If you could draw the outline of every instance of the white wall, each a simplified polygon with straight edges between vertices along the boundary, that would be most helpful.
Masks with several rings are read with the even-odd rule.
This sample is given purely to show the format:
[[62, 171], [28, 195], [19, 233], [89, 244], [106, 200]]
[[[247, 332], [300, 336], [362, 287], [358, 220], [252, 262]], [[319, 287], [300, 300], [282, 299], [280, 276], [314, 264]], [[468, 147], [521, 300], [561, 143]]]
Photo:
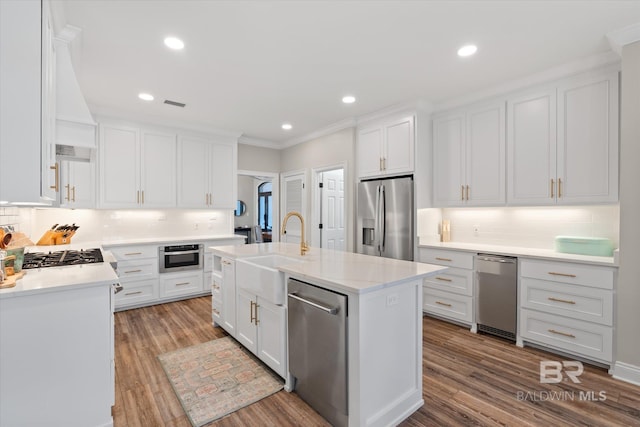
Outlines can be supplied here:
[[238, 144], [238, 170], [243, 170], [265, 172], [279, 173], [281, 169], [280, 164], [280, 160], [281, 154], [280, 150], [271, 149], [244, 144]]
[[347, 227], [347, 251], [353, 251], [355, 230], [355, 205], [354, 201], [356, 192], [355, 177], [355, 128], [348, 128], [323, 137], [290, 147], [281, 151], [281, 173], [301, 170], [305, 170], [307, 174], [307, 199], [306, 225], [305, 235], [311, 236], [311, 227], [310, 220], [314, 205], [313, 194], [310, 190], [312, 179], [311, 170], [337, 165], [344, 162], [347, 166], [345, 173], [345, 190], [346, 210], [345, 214]]
[[245, 214], [234, 219], [235, 227], [252, 226], [257, 225], [257, 214], [256, 212], [257, 208], [256, 191], [259, 181], [250, 176], [242, 175], [238, 175], [238, 199], [244, 201], [247, 209]]
[[614, 247], [618, 247], [618, 238], [620, 232], [618, 204], [597, 206], [534, 207], [468, 208], [424, 209], [418, 210], [418, 235], [424, 244], [437, 238], [438, 224], [441, 219], [448, 219], [451, 223], [451, 240], [455, 242], [478, 243], [546, 249], [554, 249], [554, 238], [559, 235], [591, 237], [604, 237], [612, 240]]
[[[620, 163], [620, 224], [622, 231], [620, 239], [620, 264], [617, 288], [616, 355], [617, 361], [635, 366], [635, 381], [640, 384], [640, 343], [638, 329], [640, 325], [640, 193], [638, 187], [640, 180], [640, 169], [638, 165], [640, 152], [640, 41], [623, 47], [622, 55], [621, 128]], [[616, 363], [615, 374], [619, 374], [619, 367]]]

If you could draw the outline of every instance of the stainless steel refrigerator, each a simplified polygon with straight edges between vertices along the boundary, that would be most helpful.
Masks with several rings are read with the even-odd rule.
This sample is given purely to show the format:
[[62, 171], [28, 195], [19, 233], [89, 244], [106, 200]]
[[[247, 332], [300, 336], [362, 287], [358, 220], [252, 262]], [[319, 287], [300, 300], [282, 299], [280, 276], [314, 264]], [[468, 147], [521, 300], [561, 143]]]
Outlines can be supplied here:
[[357, 253], [413, 261], [413, 237], [414, 233], [413, 222], [413, 177], [408, 177], [393, 178], [359, 182], [358, 193], [357, 218]]

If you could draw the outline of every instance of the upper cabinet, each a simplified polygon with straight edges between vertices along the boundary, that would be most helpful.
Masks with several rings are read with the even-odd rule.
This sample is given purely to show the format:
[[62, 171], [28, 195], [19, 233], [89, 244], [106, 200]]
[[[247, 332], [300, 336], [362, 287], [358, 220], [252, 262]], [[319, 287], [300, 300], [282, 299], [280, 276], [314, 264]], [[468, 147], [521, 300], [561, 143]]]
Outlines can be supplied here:
[[237, 158], [236, 144], [221, 142], [214, 142], [200, 138], [181, 136], [178, 145], [178, 203], [179, 207], [201, 208], [235, 209], [236, 197], [235, 179]]
[[95, 208], [95, 164], [90, 161], [70, 161], [64, 160], [60, 162], [60, 207], [73, 208]]
[[588, 73], [562, 81], [545, 89], [531, 91], [513, 96], [508, 101], [507, 147], [509, 154], [507, 165], [508, 173], [508, 203], [514, 205], [585, 204], [594, 203], [610, 203], [618, 201], [618, 73], [614, 70]]
[[100, 208], [130, 208], [134, 207], [151, 208], [176, 207], [176, 135], [162, 132], [149, 131], [133, 127], [107, 124], [100, 124]]
[[434, 202], [435, 206], [463, 206], [467, 205], [484, 206], [500, 205], [505, 203], [505, 105], [503, 101], [489, 103], [438, 116], [433, 119], [433, 144]]
[[374, 126], [364, 127], [358, 130], [357, 151], [358, 175], [361, 178], [409, 173], [414, 171], [415, 136], [414, 131], [414, 116], [382, 122]]
[[4, 159], [0, 172], [0, 201], [20, 203], [50, 204], [56, 201], [59, 188], [59, 168], [55, 161], [54, 137], [55, 133], [55, 54], [52, 23], [48, 1], [1, 0], [0, 5], [0, 158]]

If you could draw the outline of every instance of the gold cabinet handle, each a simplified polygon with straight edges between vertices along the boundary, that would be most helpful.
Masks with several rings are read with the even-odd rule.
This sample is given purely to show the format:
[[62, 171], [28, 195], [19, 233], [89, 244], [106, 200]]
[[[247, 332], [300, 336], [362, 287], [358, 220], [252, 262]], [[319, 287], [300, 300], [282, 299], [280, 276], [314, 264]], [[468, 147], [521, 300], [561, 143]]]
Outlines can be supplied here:
[[466, 198], [467, 202], [469, 199], [470, 191], [470, 187], [468, 184], [466, 187]]
[[74, 185], [72, 188], [72, 201], [75, 202], [75, 193], [76, 195], [75, 191], [76, 187]]
[[210, 205], [213, 205], [213, 197], [211, 193], [210, 194]]
[[562, 182], [561, 178], [558, 178], [558, 198], [561, 198], [562, 196]]
[[576, 338], [575, 335], [568, 333], [563, 332], [552, 329], [548, 329], [548, 332], [559, 335], [565, 336], [571, 338]]
[[437, 304], [448, 307], [452, 307], [452, 305], [450, 304], [439, 301], [435, 301], [436, 303]]
[[212, 311], [215, 315], [220, 316], [220, 314], [219, 310], [215, 309], [217, 308], [212, 308]]
[[255, 321], [256, 327], [259, 323], [258, 314], [259, 303], [258, 305], [256, 301], [256, 303], [254, 303], [255, 315]]
[[126, 296], [141, 294], [142, 294], [142, 291], [137, 291], [135, 292], [130, 292], [123, 294]]
[[70, 201], [70, 185], [68, 184], [65, 185], [67, 196], [66, 194], [65, 200]]
[[140, 269], [135, 269], [137, 270], [132, 270], [126, 271], [123, 273], [128, 274], [142, 272], [142, 270]]
[[381, 171], [383, 170], [382, 161], [382, 157], [380, 157], [379, 160], [379, 170]]
[[141, 193], [141, 203], [144, 204], [145, 202], [144, 190], [142, 190]]
[[176, 283], [175, 286], [183, 286], [188, 285], [191, 283], [189, 282], [182, 282], [180, 283]]
[[143, 253], [139, 252], [134, 252], [132, 253], [126, 253], [123, 255], [128, 256], [140, 255]]
[[440, 261], [444, 261], [451, 262], [452, 260], [453, 259], [438, 257], [435, 258], [435, 259]]
[[250, 323], [253, 323], [254, 321], [254, 316], [253, 311], [254, 303], [251, 299], [250, 304]]
[[549, 275], [559, 276], [566, 277], [574, 278], [578, 276], [575, 276], [577, 275], [564, 273], [554, 272], [548, 272]]
[[550, 182], [550, 198], [554, 199], [554, 179], [551, 179]]
[[52, 166], [50, 166], [50, 170], [54, 170], [54, 185], [49, 187], [55, 190], [55, 192], [59, 192], [59, 165], [57, 162]]
[[135, 203], [140, 204], [140, 192], [141, 191], [137, 190], [137, 202]]
[[464, 185], [461, 185], [461, 200], [464, 201]]
[[576, 302], [575, 301], [560, 299], [552, 297], [548, 297], [548, 300], [556, 302], [559, 302], [569, 304], [576, 304]]
[[382, 162], [383, 167], [382, 169], [383, 171], [386, 170], [386, 157], [383, 157]]
[[438, 277], [440, 276], [434, 278], [437, 280], [448, 282], [452, 282], [452, 280], [447, 278], [441, 277]]

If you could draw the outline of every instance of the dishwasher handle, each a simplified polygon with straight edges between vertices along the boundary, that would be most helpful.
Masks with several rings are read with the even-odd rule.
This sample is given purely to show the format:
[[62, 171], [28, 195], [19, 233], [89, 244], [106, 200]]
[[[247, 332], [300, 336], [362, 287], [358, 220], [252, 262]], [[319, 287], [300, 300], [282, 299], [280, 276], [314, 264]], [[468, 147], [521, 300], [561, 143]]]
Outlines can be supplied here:
[[494, 262], [515, 264], [517, 262], [517, 258], [511, 257], [492, 256], [490, 255], [480, 255], [479, 253], [476, 257], [477, 260], [482, 261]]
[[338, 313], [339, 309], [338, 307], [328, 307], [298, 296], [294, 293], [288, 293], [288, 297], [312, 306], [328, 313], [328, 314], [335, 315]]

